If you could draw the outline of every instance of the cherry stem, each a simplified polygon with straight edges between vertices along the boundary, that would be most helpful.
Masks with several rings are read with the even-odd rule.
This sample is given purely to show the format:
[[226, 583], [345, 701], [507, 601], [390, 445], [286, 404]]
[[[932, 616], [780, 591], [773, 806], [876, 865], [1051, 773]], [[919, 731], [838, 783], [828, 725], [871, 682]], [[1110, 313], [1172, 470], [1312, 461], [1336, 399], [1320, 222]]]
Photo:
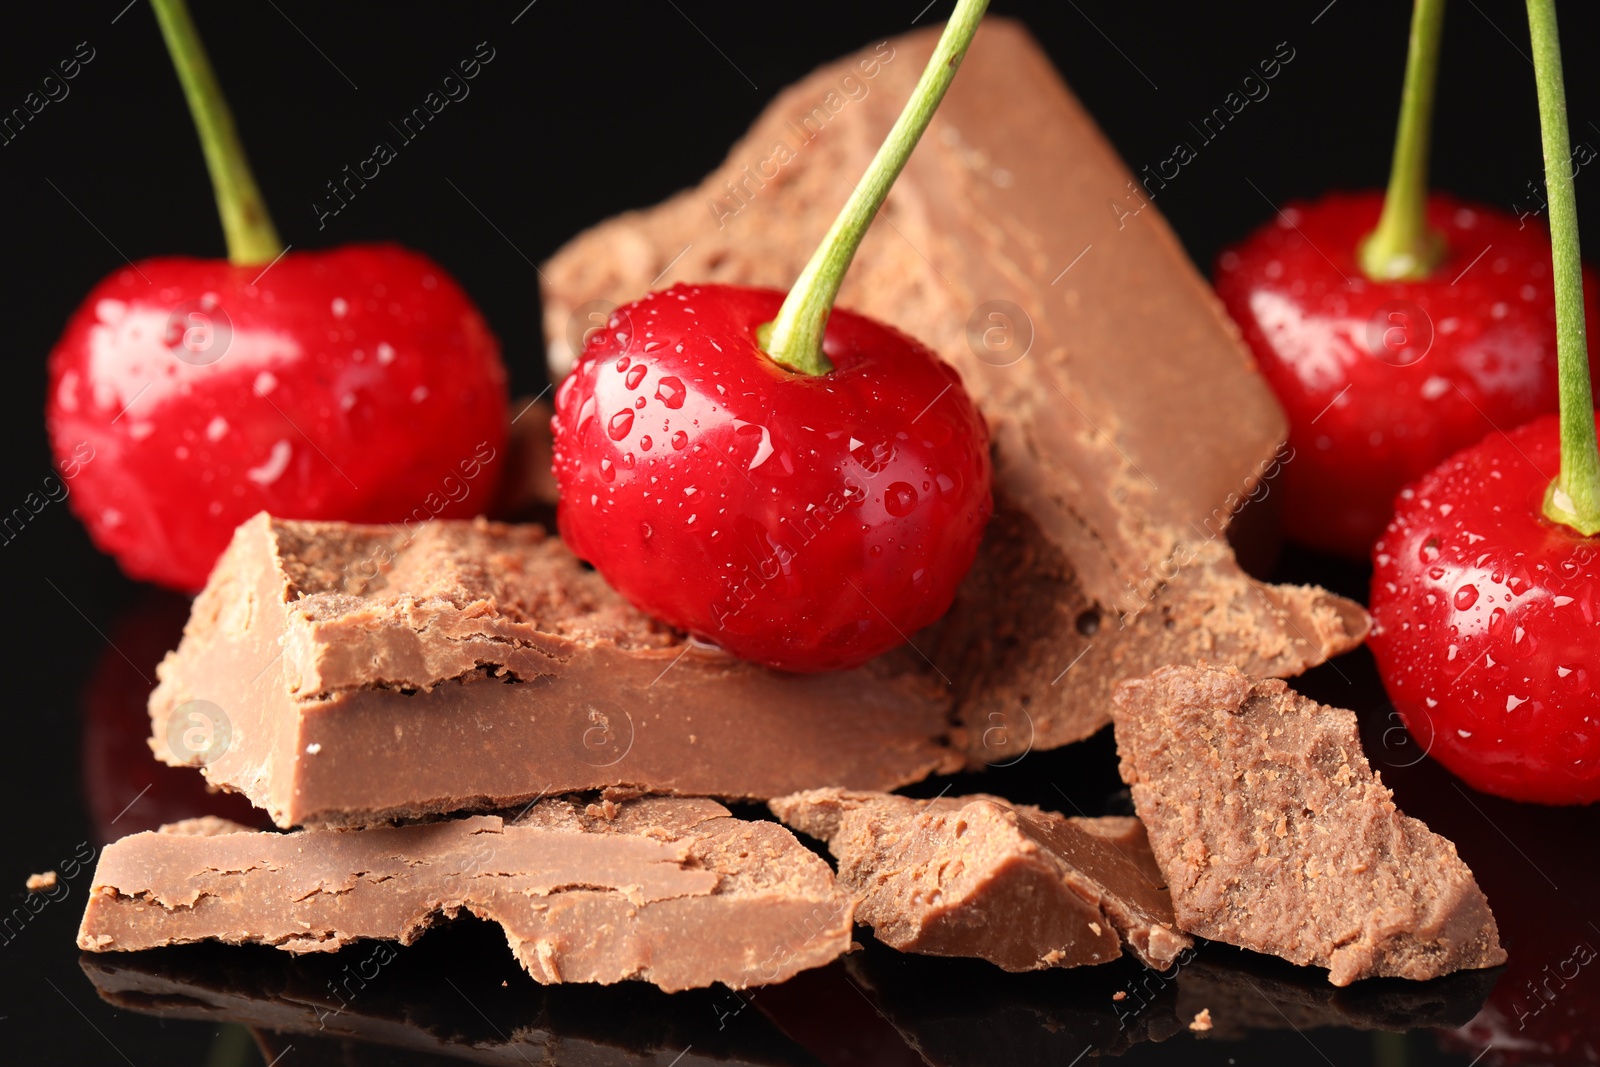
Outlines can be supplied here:
[[1527, 0], [1537, 90], [1551, 236], [1556, 313], [1561, 441], [1561, 472], [1547, 490], [1543, 511], [1548, 518], [1590, 536], [1600, 531], [1600, 460], [1587, 354], [1579, 235], [1562, 64], [1554, 0]]
[[185, 95], [203, 149], [225, 235], [230, 262], [243, 267], [269, 263], [284, 251], [255, 181], [229, 109], [184, 0], [150, 0]]
[[1426, 224], [1431, 119], [1435, 94], [1445, 0], [1415, 0], [1406, 68], [1390, 178], [1379, 223], [1358, 248], [1358, 261], [1364, 273], [1373, 281], [1423, 280], [1441, 263], [1446, 251], [1442, 236]]
[[812, 375], [828, 374], [833, 368], [822, 347], [826, 325], [845, 274], [860, 243], [947, 90], [988, 6], [988, 0], [959, 0], [909, 100], [841, 212], [789, 292], [775, 319], [761, 328], [757, 338], [774, 361], [794, 371]]

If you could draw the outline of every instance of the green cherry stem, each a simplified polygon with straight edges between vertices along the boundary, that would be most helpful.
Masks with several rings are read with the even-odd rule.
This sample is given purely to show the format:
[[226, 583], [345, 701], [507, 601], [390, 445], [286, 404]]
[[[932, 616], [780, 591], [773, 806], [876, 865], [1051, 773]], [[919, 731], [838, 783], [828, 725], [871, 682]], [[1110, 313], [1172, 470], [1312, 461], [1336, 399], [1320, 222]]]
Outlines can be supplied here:
[[249, 266], [269, 263], [284, 250], [252, 174], [231, 115], [184, 0], [150, 0], [195, 124], [209, 171], [231, 261], [234, 265]]
[[1600, 531], [1600, 461], [1587, 355], [1579, 235], [1562, 64], [1554, 0], [1527, 0], [1540, 120], [1552, 246], [1556, 312], [1561, 450], [1560, 472], [1547, 491], [1543, 510], [1548, 518], [1590, 536]]
[[1372, 281], [1419, 280], [1427, 277], [1445, 257], [1443, 237], [1427, 225], [1429, 145], [1445, 0], [1416, 0], [1412, 19], [1405, 76], [1391, 172], [1380, 221], [1359, 247], [1358, 258], [1362, 270]]
[[828, 374], [833, 368], [821, 347], [826, 325], [846, 271], [867, 230], [947, 90], [988, 6], [988, 0], [959, 0], [909, 100], [845, 206], [789, 292], [774, 321], [762, 327], [758, 339], [772, 360], [794, 371], [812, 375]]

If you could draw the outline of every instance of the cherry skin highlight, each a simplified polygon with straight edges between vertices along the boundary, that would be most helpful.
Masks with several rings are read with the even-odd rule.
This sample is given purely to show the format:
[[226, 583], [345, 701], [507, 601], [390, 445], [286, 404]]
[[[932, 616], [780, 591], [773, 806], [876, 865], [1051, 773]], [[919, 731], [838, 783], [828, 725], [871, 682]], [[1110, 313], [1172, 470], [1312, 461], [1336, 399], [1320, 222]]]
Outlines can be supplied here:
[[760, 349], [756, 331], [774, 318], [784, 298], [781, 292], [732, 287], [679, 285], [619, 309], [589, 342], [556, 396], [554, 471], [562, 494], [557, 518], [564, 541], [640, 609], [741, 657], [795, 672], [850, 668], [901, 644], [945, 613], [974, 558], [992, 507], [988, 433], [956, 372], [926, 347], [891, 328], [836, 307], [828, 322], [823, 348], [835, 370], [819, 377], [796, 373], [777, 364]]
[[444, 270], [426, 257], [389, 244], [285, 255], [271, 266], [238, 267], [221, 260], [158, 257], [118, 271], [98, 285], [75, 313], [50, 357], [46, 416], [53, 450], [76, 511], [99, 547], [115, 557], [129, 575], [185, 591], [200, 588], [237, 525], [260, 510], [291, 518], [401, 523], [478, 514], [491, 497], [506, 439], [507, 386], [497, 343], [477, 309]]
[[[1356, 258], [1360, 243], [1376, 224], [1382, 208], [1382, 193], [1334, 194], [1311, 204], [1293, 206], [1218, 258], [1215, 287], [1288, 415], [1294, 460], [1283, 468], [1284, 529], [1291, 539], [1316, 549], [1363, 560], [1390, 517], [1396, 492], [1450, 456], [1496, 429], [1511, 429], [1557, 408], [1556, 344], [1550, 239], [1545, 224], [1436, 194], [1429, 198], [1428, 221], [1444, 238], [1449, 254], [1425, 281], [1375, 282], [1364, 276]], [[1600, 315], [1595, 276], [1585, 270], [1585, 303], [1591, 323]]]
[[1409, 731], [1430, 754], [1476, 789], [1512, 799], [1552, 804], [1580, 804], [1600, 800], [1600, 542], [1543, 518], [1541, 509], [1545, 488], [1560, 467], [1559, 419], [1548, 415], [1510, 433], [1492, 433], [1401, 492], [1393, 521], [1375, 546], [1371, 609], [1375, 624], [1369, 642], [1390, 695]]

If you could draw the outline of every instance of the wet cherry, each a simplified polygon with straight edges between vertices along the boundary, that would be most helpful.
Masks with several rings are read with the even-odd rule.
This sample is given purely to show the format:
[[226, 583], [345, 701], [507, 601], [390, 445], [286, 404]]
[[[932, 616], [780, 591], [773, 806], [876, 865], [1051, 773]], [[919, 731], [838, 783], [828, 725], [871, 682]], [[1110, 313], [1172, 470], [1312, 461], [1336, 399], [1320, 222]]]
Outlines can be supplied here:
[[471, 301], [435, 262], [391, 244], [286, 255], [266, 271], [217, 260], [161, 257], [120, 270], [95, 287], [74, 315], [51, 356], [46, 418], [58, 466], [73, 473], [69, 501], [99, 547], [115, 557], [129, 575], [181, 590], [198, 589], [238, 524], [261, 509], [287, 517], [392, 522], [477, 515], [491, 497], [505, 444], [507, 391], [497, 343]]
[[1477, 788], [1514, 799], [1564, 805], [1600, 801], [1600, 541], [1600, 458], [1589, 372], [1576, 206], [1553, 0], [1529, 0], [1528, 9], [1550, 199], [1561, 415], [1543, 417], [1508, 433], [1496, 432], [1457, 454], [1400, 494], [1393, 521], [1374, 548], [1372, 648], [1388, 691], [1411, 732], [1435, 758]]
[[1475, 788], [1509, 798], [1550, 803], [1588, 803], [1600, 798], [1600, 543], [1540, 515], [1544, 491], [1560, 465], [1558, 419], [1548, 415], [1507, 435], [1492, 433], [1401, 493], [1393, 521], [1374, 549], [1375, 568], [1370, 607], [1376, 624], [1369, 641], [1391, 696], [1410, 732], [1430, 754]]
[[992, 507], [987, 428], [953, 369], [905, 333], [832, 306], [851, 259], [952, 79], [986, 9], [986, 0], [959, 0], [912, 96], [831, 228], [789, 293], [715, 285], [672, 287], [621, 309], [589, 341], [557, 395], [553, 466], [560, 490], [559, 527], [565, 541], [637, 607], [746, 659], [795, 672], [850, 668], [898, 645], [945, 613], [975, 556]]
[[[1397, 490], [1497, 427], [1509, 429], [1556, 409], [1557, 385], [1554, 302], [1548, 233], [1541, 223], [1436, 194], [1429, 198], [1428, 219], [1449, 252], [1425, 280], [1374, 281], [1363, 276], [1355, 250], [1379, 220], [1381, 193], [1333, 194], [1309, 205], [1294, 205], [1218, 259], [1215, 288], [1288, 414], [1294, 459], [1283, 467], [1285, 533], [1303, 545], [1363, 559], [1388, 520]], [[1600, 288], [1587, 271], [1584, 296], [1593, 313]]]
[[780, 309], [783, 293], [734, 287], [680, 285], [622, 308], [591, 339], [557, 396], [554, 467], [561, 491], [559, 523], [563, 539], [636, 606], [743, 657], [797, 672], [850, 667], [901, 643], [945, 612], [974, 557], [991, 509], [988, 432], [954, 371], [919, 342], [869, 319], [835, 308], [828, 322], [823, 349], [835, 369], [815, 376], [785, 369], [763, 352], [755, 335]]
[[71, 503], [99, 547], [115, 556], [127, 574], [183, 590], [199, 589], [237, 524], [263, 508], [280, 516], [375, 522], [410, 522], [478, 514], [491, 500], [506, 433], [506, 385], [497, 342], [464, 292], [431, 260], [391, 245], [354, 246], [327, 252], [290, 252], [278, 239], [184, 0], [152, 0], [152, 6], [189, 105], [212, 179], [229, 259], [151, 258], [114, 273], [88, 294], [51, 355], [46, 417], [57, 465], [71, 480]]
[[1292, 206], [1218, 259], [1216, 288], [1286, 410], [1294, 459], [1284, 465], [1282, 512], [1289, 537], [1313, 548], [1363, 559], [1388, 520], [1396, 491], [1494, 428], [1508, 429], [1556, 408], [1556, 330], [1549, 241], [1540, 223], [1429, 192], [1427, 179], [1431, 120], [1445, 8], [1444, 0], [1415, 0], [1390, 180], [1384, 193], [1334, 194], [1312, 204]]

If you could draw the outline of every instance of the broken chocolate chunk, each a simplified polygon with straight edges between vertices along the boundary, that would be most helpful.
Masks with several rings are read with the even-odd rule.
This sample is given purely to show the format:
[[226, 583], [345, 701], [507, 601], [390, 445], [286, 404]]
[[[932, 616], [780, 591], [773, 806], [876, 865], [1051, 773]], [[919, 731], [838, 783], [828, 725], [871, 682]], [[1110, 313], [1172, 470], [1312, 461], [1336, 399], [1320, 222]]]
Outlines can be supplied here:
[[1506, 960], [1487, 901], [1452, 843], [1401, 812], [1361, 751], [1355, 714], [1300, 697], [1279, 680], [1253, 680], [1233, 668], [1168, 667], [1119, 688], [1114, 715], [1121, 769], [1171, 892], [1178, 926], [1184, 931], [1327, 969], [1337, 987], [1374, 975], [1424, 980], [1462, 969], [1490, 967]]
[[1225, 540], [1200, 540], [1184, 548], [1151, 595], [1150, 610], [1122, 617], [1102, 609], [1088, 595], [1062, 550], [1048, 540], [1035, 522], [1000, 497], [976, 563], [927, 649], [931, 658], [953, 679], [969, 765], [1007, 765], [1034, 749], [1045, 750], [1088, 737], [1109, 723], [1113, 691], [1119, 682], [1176, 662], [1233, 665], [1261, 676], [1293, 676], [1361, 643], [1369, 623], [1361, 606], [1316, 587], [1264, 584], [1241, 572]]
[[[839, 304], [904, 329], [952, 363], [990, 424], [995, 453], [996, 519], [931, 658], [955, 684], [971, 764], [997, 763], [1087, 737], [1108, 723], [1114, 683], [1171, 662], [1228, 662], [1259, 674], [1293, 675], [1361, 642], [1368, 624], [1361, 607], [1320, 590], [1262, 585], [1241, 573], [1222, 534], [1234, 513], [1291, 454], [1281, 450], [1285, 418], [1215, 298], [1161, 216], [1025, 28], [991, 17], [980, 29], [944, 101], [846, 275]], [[909, 95], [939, 35], [929, 30], [900, 36], [822, 67], [777, 97], [718, 168], [695, 187], [649, 210], [626, 212], [578, 236], [544, 265], [540, 283], [553, 379], [564, 374], [597, 308], [613, 308], [680, 280], [788, 288], [798, 276]], [[844, 77], [868, 90], [836, 115], [821, 107]]]
[[[1120, 605], [1129, 588], [1231, 496], [1244, 496], [1284, 438], [1285, 418], [1207, 283], [1190, 263], [1172, 231], [1025, 28], [1013, 21], [991, 17], [980, 27], [954, 82], [886, 203], [884, 219], [864, 240], [844, 281], [839, 304], [908, 331], [953, 364], [990, 421], [999, 452], [996, 481], [1078, 565], [1086, 589], [1102, 605]], [[816, 248], [911, 92], [939, 37], [936, 28], [905, 34], [825, 65], [779, 95], [701, 185], [647, 211], [626, 213], [581, 235], [549, 260], [541, 272], [546, 342], [559, 377], [572, 362], [572, 318], [599, 299], [621, 304], [679, 280], [789, 287]], [[869, 90], [822, 126], [815, 111], [846, 76]], [[759, 177], [760, 164], [777, 156], [776, 177]]]
[[1176, 930], [1168, 893], [1151, 875], [1155, 865], [1136, 819], [1081, 820], [983, 795], [926, 800], [830, 788], [773, 799], [768, 805], [787, 825], [826, 842], [838, 862], [840, 881], [858, 897], [856, 916], [886, 944], [906, 952], [983, 958], [1011, 971], [1098, 964], [1121, 956], [1123, 942], [1148, 965], [1164, 970], [1193, 941]]
[[778, 982], [800, 970], [824, 964], [849, 948], [853, 904], [823, 863], [776, 823], [739, 821], [712, 800], [648, 798], [585, 807], [568, 800], [543, 800], [515, 819], [490, 816], [363, 830], [320, 829], [281, 834], [216, 824], [174, 826], [125, 838], [104, 849], [77, 942], [87, 951], [127, 951], [203, 941], [268, 944], [293, 953], [332, 951], [362, 938], [412, 943], [434, 923], [467, 912], [501, 924], [517, 960], [539, 983], [647, 981], [669, 991], [722, 983], [734, 988]]
[[153, 750], [167, 763], [197, 765], [213, 784], [245, 794], [280, 825], [363, 824], [399, 817], [515, 807], [540, 796], [620, 786], [653, 793], [761, 799], [823, 784], [892, 789], [961, 762], [945, 743], [949, 702], [941, 681], [908, 649], [854, 670], [800, 676], [774, 672], [689, 640], [641, 615], [540, 527], [437, 521], [401, 528], [276, 520], [261, 514], [242, 525], [196, 601], [181, 645], [159, 667], [160, 683], [150, 699]]

